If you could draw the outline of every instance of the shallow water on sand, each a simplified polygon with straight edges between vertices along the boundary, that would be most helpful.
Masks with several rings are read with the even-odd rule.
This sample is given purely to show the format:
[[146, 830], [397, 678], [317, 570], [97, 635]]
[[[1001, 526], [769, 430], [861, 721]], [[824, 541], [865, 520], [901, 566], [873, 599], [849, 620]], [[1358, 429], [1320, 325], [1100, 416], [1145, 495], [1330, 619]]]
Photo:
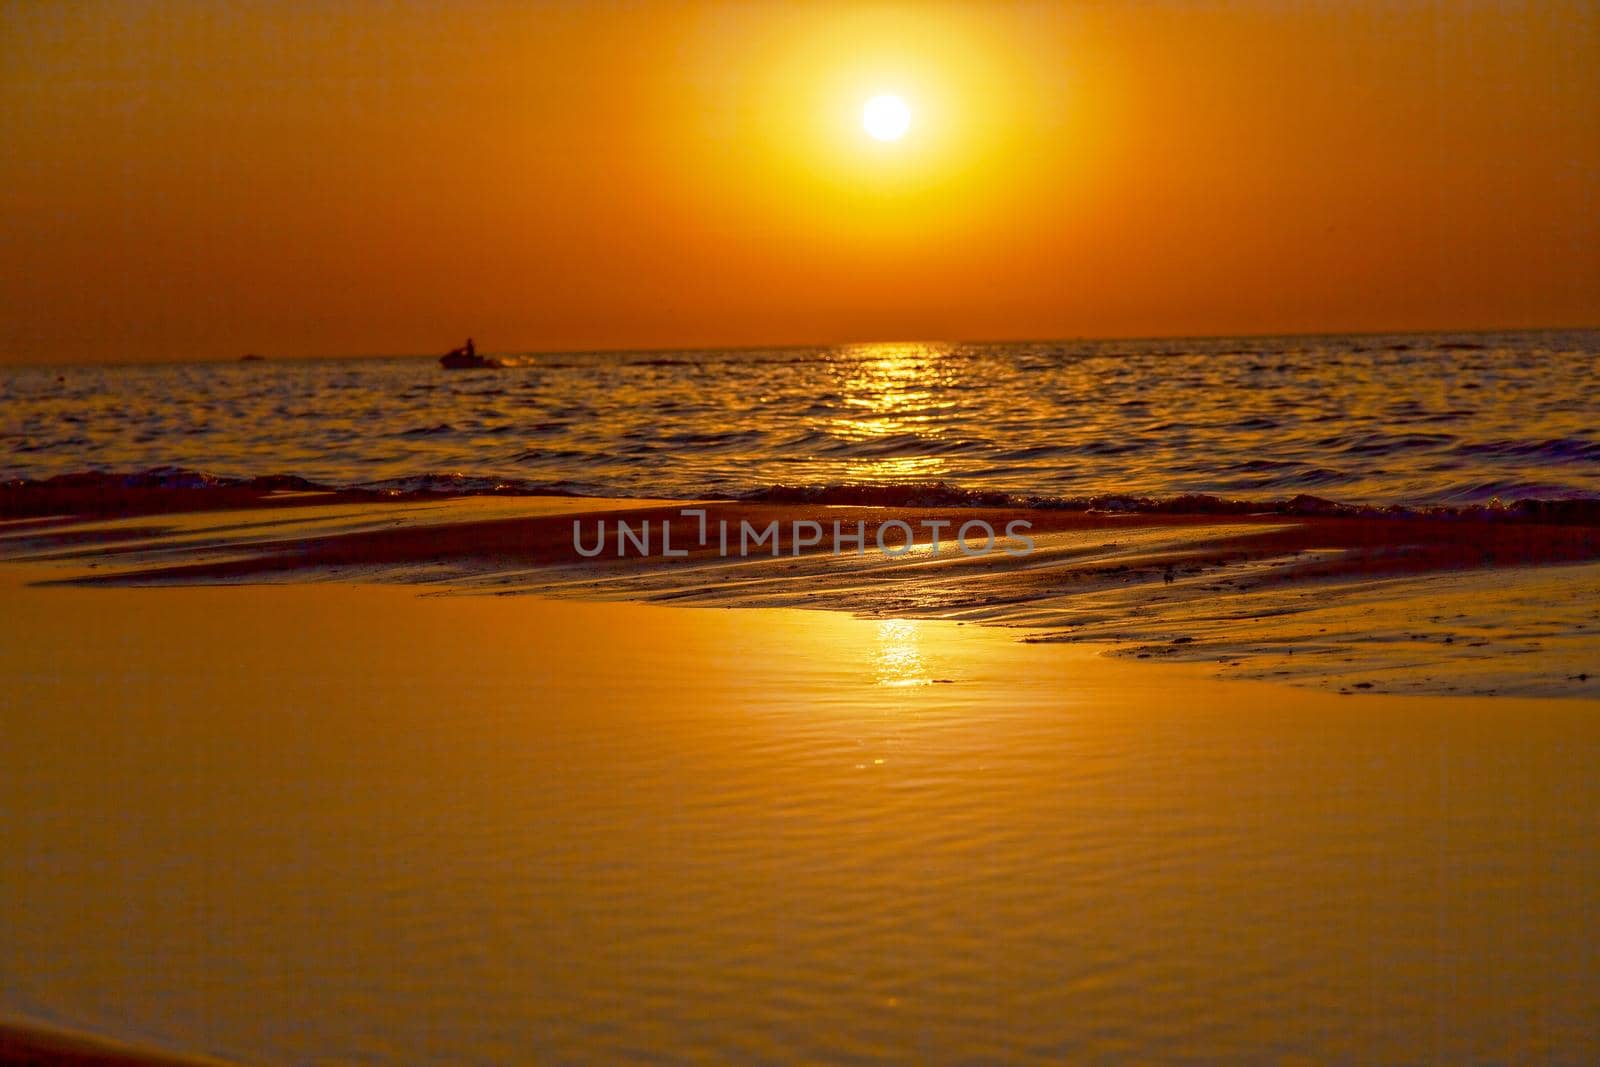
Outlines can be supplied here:
[[1600, 869], [1600, 710], [1590, 701], [1358, 699], [1207, 680], [1196, 667], [1131, 665], [970, 626], [814, 612], [688, 609], [482, 597], [417, 597], [414, 590], [325, 585], [215, 589], [6, 589], [9, 634], [0, 647], [0, 842], [0, 1011], [267, 1064], [646, 1060], [978, 1062], [1593, 1062], [1600, 1053], [1600, 945], [1592, 918]]
[[1192, 492], [1256, 499], [1312, 494], [1351, 503], [1464, 504], [1500, 499], [1600, 496], [1600, 332], [1567, 332], [981, 344], [887, 344], [765, 350], [516, 355], [499, 371], [445, 372], [430, 358], [0, 369], [0, 477], [38, 478], [92, 469], [126, 471], [174, 465], [232, 477], [290, 474], [329, 484], [482, 491], [499, 484], [604, 495], [685, 497], [740, 493], [770, 486], [949, 482], [965, 488], [1054, 497], [1123, 492], [1159, 498]]

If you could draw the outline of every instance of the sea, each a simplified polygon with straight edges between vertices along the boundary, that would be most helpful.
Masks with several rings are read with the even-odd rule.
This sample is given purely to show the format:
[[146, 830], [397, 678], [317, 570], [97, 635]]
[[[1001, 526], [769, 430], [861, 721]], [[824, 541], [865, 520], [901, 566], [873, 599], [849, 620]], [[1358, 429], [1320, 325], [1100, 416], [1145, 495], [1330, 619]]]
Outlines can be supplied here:
[[0, 369], [0, 481], [93, 475], [188, 483], [278, 477], [404, 493], [549, 493], [686, 498], [747, 496], [785, 487], [821, 498], [863, 487], [919, 486], [949, 494], [953, 503], [973, 494], [1065, 501], [1111, 496], [1158, 500], [1196, 495], [1266, 501], [1308, 496], [1350, 504], [1449, 507], [1600, 496], [1600, 330], [1567, 331], [981, 343], [891, 343], [714, 350], [500, 354], [500, 369], [445, 371], [434, 356], [15, 367]]

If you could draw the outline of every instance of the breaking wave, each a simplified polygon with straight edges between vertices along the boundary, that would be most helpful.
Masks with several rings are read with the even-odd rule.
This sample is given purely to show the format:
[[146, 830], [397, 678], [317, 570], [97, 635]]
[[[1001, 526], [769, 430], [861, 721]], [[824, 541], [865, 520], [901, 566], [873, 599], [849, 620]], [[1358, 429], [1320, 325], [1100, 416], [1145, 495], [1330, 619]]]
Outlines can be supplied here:
[[[716, 492], [651, 494], [658, 499], [730, 500], [753, 503], [904, 508], [958, 507], [1141, 514], [1404, 517], [1600, 524], [1600, 497], [1525, 497], [1456, 505], [1411, 506], [1340, 501], [1307, 494], [1266, 498], [1241, 498], [1195, 493], [1162, 496], [1106, 493], [1071, 496], [1011, 493], [937, 482], [887, 484], [853, 483], [768, 485], [733, 494]], [[326, 483], [290, 473], [241, 478], [176, 467], [162, 467], [130, 472], [82, 471], [35, 479], [0, 481], [0, 515], [46, 514], [51, 506], [66, 500], [125, 497], [129, 493], [179, 493], [203, 499], [209, 493], [222, 508], [277, 494], [335, 494], [348, 500], [395, 501], [474, 497], [589, 496], [614, 497], [620, 494], [592, 487], [437, 473], [353, 484]]]

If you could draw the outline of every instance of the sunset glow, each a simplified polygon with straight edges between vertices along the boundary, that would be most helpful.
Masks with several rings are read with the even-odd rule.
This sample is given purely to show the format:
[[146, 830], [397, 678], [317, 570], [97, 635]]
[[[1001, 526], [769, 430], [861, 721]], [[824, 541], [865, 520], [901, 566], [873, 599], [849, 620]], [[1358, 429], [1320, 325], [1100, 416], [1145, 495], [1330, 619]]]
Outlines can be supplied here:
[[1600, 31], [1579, 2], [1541, 4], [1534, 15], [1499, 6], [1351, 5], [725, 4], [709, 1], [582, 8], [546, 3], [232, 5], [101, 3], [8, 4], [0, 15], [0, 120], [3, 124], [0, 360], [428, 352], [468, 328], [510, 350], [936, 339], [1119, 336], [1579, 324], [1600, 320], [1600, 113], [1591, 102]]
[[911, 112], [905, 101], [894, 95], [881, 95], [873, 98], [867, 102], [863, 110], [863, 126], [868, 134], [878, 141], [896, 141], [904, 137], [911, 124]]

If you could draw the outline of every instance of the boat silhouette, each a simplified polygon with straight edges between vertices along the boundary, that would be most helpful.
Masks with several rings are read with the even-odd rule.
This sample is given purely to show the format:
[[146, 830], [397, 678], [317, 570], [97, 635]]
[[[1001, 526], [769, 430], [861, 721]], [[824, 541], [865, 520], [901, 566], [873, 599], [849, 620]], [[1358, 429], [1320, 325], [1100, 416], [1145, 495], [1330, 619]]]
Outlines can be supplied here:
[[499, 360], [479, 355], [471, 338], [464, 345], [452, 350], [440, 358], [440, 365], [446, 369], [496, 369], [505, 366]]

